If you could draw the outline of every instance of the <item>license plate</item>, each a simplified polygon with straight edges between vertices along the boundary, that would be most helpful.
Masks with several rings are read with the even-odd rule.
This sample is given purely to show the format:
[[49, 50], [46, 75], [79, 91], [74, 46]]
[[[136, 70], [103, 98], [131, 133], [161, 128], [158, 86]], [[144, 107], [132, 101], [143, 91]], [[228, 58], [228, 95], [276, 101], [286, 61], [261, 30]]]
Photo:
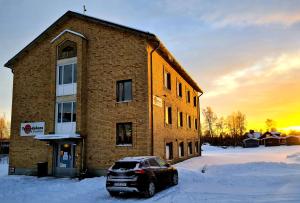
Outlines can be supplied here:
[[114, 186], [123, 187], [128, 185], [125, 183], [114, 183]]

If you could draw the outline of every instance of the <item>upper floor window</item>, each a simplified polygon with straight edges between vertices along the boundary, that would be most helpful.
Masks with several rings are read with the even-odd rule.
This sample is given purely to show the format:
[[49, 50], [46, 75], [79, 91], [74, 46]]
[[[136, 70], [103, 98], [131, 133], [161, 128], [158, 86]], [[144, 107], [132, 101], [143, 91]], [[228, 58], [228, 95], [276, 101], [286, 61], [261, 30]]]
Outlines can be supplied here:
[[117, 123], [117, 127], [116, 132], [117, 130], [116, 137], [116, 144], [119, 145], [132, 145], [132, 123], [130, 122], [128, 123]]
[[164, 76], [164, 85], [167, 89], [171, 90], [171, 74], [169, 72], [165, 71]]
[[117, 81], [117, 102], [127, 101], [131, 101], [132, 99], [132, 80], [123, 80], [121, 81]]
[[59, 123], [72, 122], [76, 122], [76, 102], [60, 102], [62, 103], [57, 103], [57, 122]]
[[178, 127], [183, 127], [183, 112], [178, 112]]
[[186, 94], [187, 99], [186, 97], [187, 100], [187, 103], [190, 103], [190, 91], [188, 89], [186, 93], [187, 95]]
[[172, 124], [172, 108], [170, 107], [166, 107], [165, 110], [165, 123], [168, 124]]
[[191, 116], [187, 114], [186, 119], [187, 117], [187, 127], [190, 128], [191, 128]]
[[198, 106], [197, 105], [197, 96], [194, 96], [193, 101], [194, 107]]
[[177, 96], [182, 97], [182, 83], [178, 82], [177, 83]]
[[68, 40], [64, 42], [58, 47], [58, 60], [63, 59], [75, 57], [77, 56], [77, 50], [76, 43]]
[[60, 65], [59, 64], [58, 71], [58, 84], [61, 85], [75, 83], [77, 82], [77, 65], [75, 62], [74, 64]]
[[194, 122], [195, 128], [197, 131], [198, 127], [198, 119], [195, 119]]

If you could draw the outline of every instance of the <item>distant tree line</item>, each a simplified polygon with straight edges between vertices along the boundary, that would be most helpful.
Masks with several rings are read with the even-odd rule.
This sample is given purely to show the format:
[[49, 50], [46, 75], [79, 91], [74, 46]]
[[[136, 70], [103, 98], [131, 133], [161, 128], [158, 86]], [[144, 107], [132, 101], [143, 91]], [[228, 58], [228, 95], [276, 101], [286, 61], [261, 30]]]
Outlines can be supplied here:
[[242, 145], [242, 140], [245, 139], [246, 123], [247, 123], [246, 119], [246, 115], [239, 111], [232, 113], [226, 117], [218, 117], [216, 113], [212, 109], [211, 107], [206, 107], [202, 111], [204, 118], [204, 124], [202, 128], [202, 142], [207, 142], [212, 145], [219, 146], [237, 146]]
[[6, 120], [4, 116], [2, 117], [0, 117], [0, 140], [2, 139], [9, 138], [9, 124]]

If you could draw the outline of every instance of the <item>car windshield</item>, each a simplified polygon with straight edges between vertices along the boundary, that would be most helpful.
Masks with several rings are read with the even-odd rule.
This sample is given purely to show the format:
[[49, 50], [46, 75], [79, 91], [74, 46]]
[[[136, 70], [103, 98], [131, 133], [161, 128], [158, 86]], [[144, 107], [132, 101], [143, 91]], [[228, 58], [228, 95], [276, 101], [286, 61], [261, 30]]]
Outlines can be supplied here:
[[137, 163], [138, 162], [117, 162], [113, 165], [112, 169], [117, 170], [127, 170], [134, 169], [136, 167]]

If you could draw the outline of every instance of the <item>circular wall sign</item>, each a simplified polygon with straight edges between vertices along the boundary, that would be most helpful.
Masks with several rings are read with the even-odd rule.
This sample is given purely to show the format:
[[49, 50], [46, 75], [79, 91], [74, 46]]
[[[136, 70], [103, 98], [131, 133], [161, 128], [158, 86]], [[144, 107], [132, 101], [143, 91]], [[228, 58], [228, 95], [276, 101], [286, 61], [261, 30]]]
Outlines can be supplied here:
[[25, 124], [24, 131], [27, 135], [28, 134], [31, 132], [31, 125], [27, 124], [26, 126]]

